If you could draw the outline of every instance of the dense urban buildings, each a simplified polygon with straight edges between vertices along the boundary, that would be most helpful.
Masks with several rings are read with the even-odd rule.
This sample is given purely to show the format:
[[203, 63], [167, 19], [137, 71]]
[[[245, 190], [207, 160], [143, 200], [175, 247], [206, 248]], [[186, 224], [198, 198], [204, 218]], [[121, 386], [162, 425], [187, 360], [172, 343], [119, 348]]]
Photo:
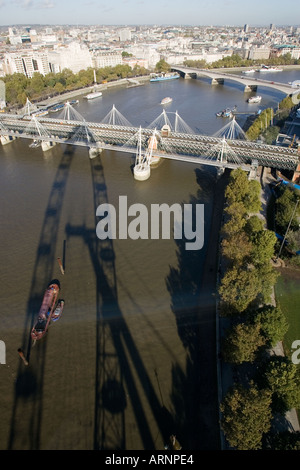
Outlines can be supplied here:
[[245, 24], [240, 27], [212, 26], [203, 27], [181, 26], [92, 26], [44, 26], [38, 25], [0, 27], [0, 76], [17, 72], [31, 77], [36, 71], [44, 75], [50, 72], [58, 73], [67, 67], [74, 72], [91, 67], [98, 68], [126, 64], [133, 68], [137, 64], [150, 70], [154, 69], [157, 62], [162, 59], [173, 65], [180, 64], [187, 60], [203, 60], [209, 64], [235, 53], [244, 59], [263, 60], [287, 54], [293, 59], [300, 59], [300, 27], [291, 26], [279, 27], [272, 24], [263, 28]]

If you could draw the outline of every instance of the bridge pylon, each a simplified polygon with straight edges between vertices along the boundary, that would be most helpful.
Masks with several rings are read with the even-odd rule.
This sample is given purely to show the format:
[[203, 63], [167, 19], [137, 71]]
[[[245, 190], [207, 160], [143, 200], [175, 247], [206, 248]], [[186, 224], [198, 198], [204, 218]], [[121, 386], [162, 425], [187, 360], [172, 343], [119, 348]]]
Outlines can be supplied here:
[[53, 146], [57, 144], [51, 140], [51, 136], [45, 127], [40, 123], [36, 117], [37, 116], [32, 116], [32, 118], [26, 127], [23, 133], [27, 133], [31, 134], [33, 138], [37, 143], [40, 142], [43, 151], [46, 151], [53, 147]]
[[139, 129], [138, 136], [138, 140], [136, 154], [136, 159], [134, 169], [134, 179], [138, 180], [139, 181], [143, 181], [147, 180], [150, 176], [151, 172], [150, 164], [151, 156], [150, 154], [142, 151], [142, 137], [141, 126]]
[[0, 141], [2, 145], [5, 145], [11, 142], [15, 139], [15, 137], [8, 135], [5, 134], [5, 132], [9, 132], [5, 125], [1, 122], [0, 123], [0, 130], [1, 132]]

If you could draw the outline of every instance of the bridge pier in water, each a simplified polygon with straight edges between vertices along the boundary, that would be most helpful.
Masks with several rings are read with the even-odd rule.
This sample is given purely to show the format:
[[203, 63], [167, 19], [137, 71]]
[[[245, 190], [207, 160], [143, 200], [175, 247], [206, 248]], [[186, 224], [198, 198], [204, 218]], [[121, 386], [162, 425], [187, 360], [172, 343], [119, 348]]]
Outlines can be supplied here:
[[90, 147], [89, 150], [89, 158], [92, 159], [98, 156], [102, 151], [102, 149], [93, 147]]
[[4, 145], [5, 145], [11, 142], [17, 138], [13, 136], [3, 135], [0, 137], [1, 144]]
[[244, 92], [256, 92], [257, 90], [257, 85], [246, 85], [244, 89]]
[[43, 151], [46, 151], [50, 149], [57, 144], [55, 142], [47, 141], [42, 141], [41, 143], [41, 147]]
[[224, 78], [212, 78], [211, 83], [213, 85], [223, 85], [224, 83]]

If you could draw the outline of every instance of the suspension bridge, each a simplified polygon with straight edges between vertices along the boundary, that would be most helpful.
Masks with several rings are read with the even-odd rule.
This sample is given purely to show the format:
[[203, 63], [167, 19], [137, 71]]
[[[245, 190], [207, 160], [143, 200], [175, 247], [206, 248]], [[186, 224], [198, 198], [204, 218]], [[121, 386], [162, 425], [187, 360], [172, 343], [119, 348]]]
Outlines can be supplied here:
[[109, 150], [136, 154], [136, 165], [142, 165], [148, 168], [161, 159], [171, 159], [203, 165], [213, 165], [221, 172], [226, 168], [234, 169], [239, 167], [249, 172], [257, 165], [275, 168], [281, 170], [286, 169], [296, 171], [299, 165], [299, 154], [296, 149], [247, 141], [245, 134], [234, 118], [225, 126], [212, 136], [197, 134], [187, 125], [177, 112], [168, 113], [164, 110], [147, 128], [135, 127], [113, 106], [110, 112], [98, 123], [86, 121], [82, 115], [67, 101], [59, 118], [46, 117], [35, 114], [35, 107], [28, 101], [21, 114], [3, 114], [0, 119], [0, 138], [3, 146], [16, 138], [33, 139], [32, 147], [40, 145], [45, 152], [57, 143], [83, 146], [89, 149], [90, 158], [94, 158], [104, 150]]

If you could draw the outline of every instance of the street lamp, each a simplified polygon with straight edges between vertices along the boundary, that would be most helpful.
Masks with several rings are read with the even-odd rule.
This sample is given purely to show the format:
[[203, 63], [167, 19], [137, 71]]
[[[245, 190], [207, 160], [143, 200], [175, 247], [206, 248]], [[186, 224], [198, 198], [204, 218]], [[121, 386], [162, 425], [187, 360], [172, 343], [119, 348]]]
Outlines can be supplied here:
[[277, 261], [281, 253], [285, 240], [287, 235], [293, 218], [297, 208], [297, 206], [299, 202], [299, 198], [297, 198], [297, 200], [291, 217], [286, 231], [284, 237], [278, 254], [276, 260]]

